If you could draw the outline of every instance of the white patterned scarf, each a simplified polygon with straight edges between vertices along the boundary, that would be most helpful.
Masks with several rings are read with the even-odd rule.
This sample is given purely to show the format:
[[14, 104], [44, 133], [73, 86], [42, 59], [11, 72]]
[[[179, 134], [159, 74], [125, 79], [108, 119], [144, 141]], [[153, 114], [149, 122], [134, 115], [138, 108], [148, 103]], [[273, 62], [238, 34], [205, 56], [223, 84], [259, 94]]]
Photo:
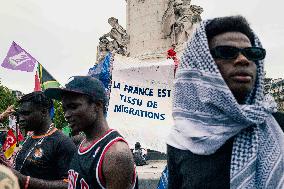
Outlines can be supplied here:
[[[236, 136], [234, 141], [231, 162], [231, 188], [284, 188], [284, 135], [279, 125], [273, 117], [271, 113], [276, 112], [276, 104], [273, 99], [267, 99], [264, 95], [264, 68], [263, 61], [256, 62], [257, 68], [257, 76], [255, 85], [253, 90], [247, 98], [245, 105], [239, 105], [222, 77], [210, 53], [205, 28], [205, 26], [212, 21], [208, 20], [202, 22], [193, 35], [192, 39], [187, 45], [181, 60], [181, 64], [178, 70], [174, 86], [173, 109], [174, 126], [173, 127], [167, 143], [176, 148], [183, 150], [189, 150], [195, 154], [204, 155], [209, 155], [214, 153], [231, 137]], [[255, 34], [255, 42], [256, 46], [261, 47], [261, 43]]]

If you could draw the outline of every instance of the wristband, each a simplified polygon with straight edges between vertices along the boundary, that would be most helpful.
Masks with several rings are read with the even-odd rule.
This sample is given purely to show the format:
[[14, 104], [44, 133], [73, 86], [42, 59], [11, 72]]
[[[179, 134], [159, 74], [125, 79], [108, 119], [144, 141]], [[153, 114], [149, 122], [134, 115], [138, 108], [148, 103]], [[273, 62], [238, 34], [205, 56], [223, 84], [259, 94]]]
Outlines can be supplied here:
[[29, 184], [30, 180], [30, 176], [27, 176], [25, 184], [24, 189], [28, 189]]

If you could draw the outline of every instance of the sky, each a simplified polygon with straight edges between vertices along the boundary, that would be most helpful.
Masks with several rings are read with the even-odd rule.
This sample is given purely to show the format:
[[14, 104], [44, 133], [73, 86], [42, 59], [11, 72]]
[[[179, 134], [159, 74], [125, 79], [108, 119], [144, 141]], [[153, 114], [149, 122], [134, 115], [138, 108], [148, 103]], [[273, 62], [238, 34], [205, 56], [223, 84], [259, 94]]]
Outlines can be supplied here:
[[[111, 27], [107, 22], [108, 17], [116, 17], [121, 25], [126, 29], [126, 0], [86, 0], [82, 1], [68, 0], [0, 0], [0, 64], [4, 59], [13, 40], [22, 47], [42, 64], [61, 84], [65, 84], [69, 77], [76, 75], [86, 75], [89, 68], [94, 65], [96, 57], [96, 51], [99, 37], [110, 31]], [[261, 40], [267, 51], [266, 64], [265, 68], [268, 77], [277, 78], [284, 77], [284, 64], [281, 63], [284, 58], [284, 23], [282, 19], [284, 16], [283, 6], [284, 2], [279, 0], [270, 1], [260, 0], [240, 0], [236, 1], [222, 0], [192, 0], [192, 4], [198, 5], [203, 7], [202, 19], [206, 19], [221, 16], [237, 15], [238, 14], [245, 16]], [[0, 67], [0, 79], [2, 84], [13, 90], [19, 90], [25, 93], [32, 92], [34, 87], [34, 73], [17, 71], [7, 69]]]

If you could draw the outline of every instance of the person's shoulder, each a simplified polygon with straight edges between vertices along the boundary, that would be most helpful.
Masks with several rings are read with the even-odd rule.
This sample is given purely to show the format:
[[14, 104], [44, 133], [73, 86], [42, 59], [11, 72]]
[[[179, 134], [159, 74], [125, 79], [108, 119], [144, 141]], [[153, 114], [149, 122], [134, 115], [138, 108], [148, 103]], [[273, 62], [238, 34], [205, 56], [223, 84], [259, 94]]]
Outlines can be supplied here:
[[62, 140], [69, 140], [70, 139], [71, 141], [70, 137], [66, 136], [61, 130], [57, 129], [54, 133], [54, 135], [53, 136], [59, 140], [61, 141]]
[[58, 145], [63, 146], [65, 146], [67, 148], [73, 148], [75, 149], [76, 147], [74, 143], [71, 138], [65, 135], [61, 130], [57, 130], [54, 134], [54, 139], [57, 144], [58, 142]]
[[110, 146], [110, 147], [106, 153], [103, 161], [103, 173], [105, 177], [107, 185], [107, 186], [112, 187], [124, 188], [128, 188], [132, 185], [134, 176], [135, 174], [135, 169], [133, 157], [131, 152], [127, 144], [123, 141], [119, 141]]
[[130, 155], [132, 155], [129, 147], [127, 143], [123, 141], [118, 141], [116, 142], [110, 146], [107, 152], [106, 151], [106, 156], [117, 157], [115, 156], [120, 156], [125, 158], [129, 156]]
[[[108, 162], [108, 166], [110, 167], [115, 166], [116, 168], [123, 167], [125, 168], [129, 166], [129, 165], [133, 166], [134, 165], [133, 157], [129, 147], [128, 144], [123, 141], [119, 141], [111, 145], [105, 155], [104, 160], [106, 162]], [[131, 165], [132, 163], [133, 165]]]
[[21, 188], [19, 186], [18, 179], [13, 173], [10, 169], [2, 165], [0, 165], [0, 188], [10, 188], [17, 189]]

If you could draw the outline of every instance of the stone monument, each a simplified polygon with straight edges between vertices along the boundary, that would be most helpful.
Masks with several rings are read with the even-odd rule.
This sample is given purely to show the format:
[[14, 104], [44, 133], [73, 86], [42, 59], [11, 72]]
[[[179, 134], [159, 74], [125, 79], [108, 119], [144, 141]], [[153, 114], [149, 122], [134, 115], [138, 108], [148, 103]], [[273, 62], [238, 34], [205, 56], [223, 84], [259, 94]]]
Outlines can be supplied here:
[[178, 56], [184, 48], [185, 43], [190, 39], [193, 30], [201, 20], [201, 14], [203, 11], [202, 7], [195, 5], [191, 5], [191, 0], [126, 0], [126, 23], [127, 21], [126, 30], [118, 24], [118, 20], [115, 18], [109, 18], [108, 22], [112, 27], [111, 31], [100, 38], [100, 42], [98, 48], [97, 61], [102, 59], [106, 53], [110, 51], [142, 60], [157, 60], [166, 58], [167, 50], [173, 46], [174, 46]]

